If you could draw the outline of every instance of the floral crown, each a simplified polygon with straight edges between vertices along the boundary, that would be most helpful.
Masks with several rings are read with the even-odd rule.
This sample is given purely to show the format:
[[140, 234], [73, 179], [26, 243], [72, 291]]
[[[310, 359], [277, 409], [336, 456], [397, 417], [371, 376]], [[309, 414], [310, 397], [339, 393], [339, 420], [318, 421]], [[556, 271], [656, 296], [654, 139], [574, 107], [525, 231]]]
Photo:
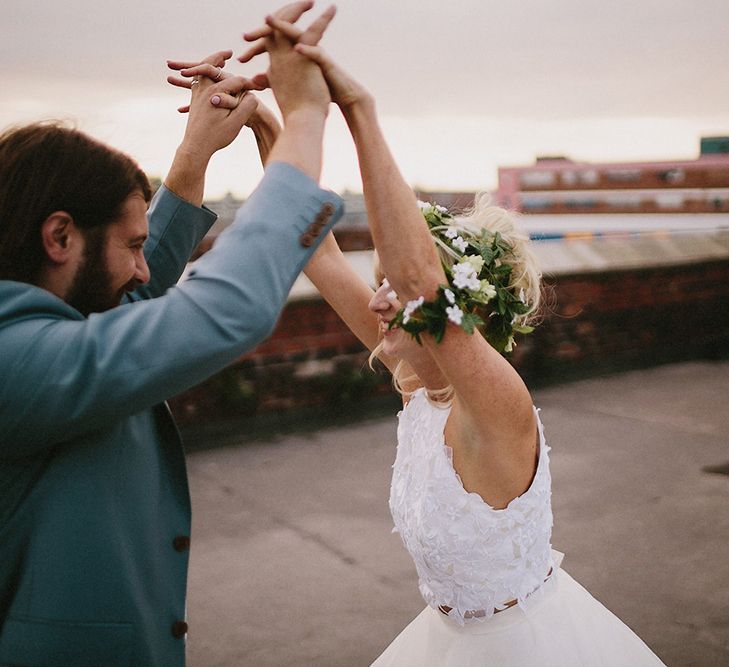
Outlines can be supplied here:
[[[452, 222], [453, 216], [442, 206], [418, 201], [418, 205], [436, 244], [456, 260], [453, 264], [442, 263], [449, 285], [440, 285], [434, 301], [426, 302], [423, 296], [409, 302], [396, 315], [390, 323], [390, 328], [398, 326], [410, 334], [420, 343], [420, 333], [427, 332], [439, 343], [443, 338], [448, 320], [470, 334], [479, 326], [487, 341], [499, 352], [510, 352], [514, 344], [514, 333], [528, 334], [535, 330], [522, 322], [531, 309], [525, 302], [523, 289], [517, 292], [510, 284], [513, 267], [508, 260], [514, 256], [513, 247], [498, 232], [484, 228], [475, 233]], [[478, 313], [488, 305], [490, 312], [485, 322]]]

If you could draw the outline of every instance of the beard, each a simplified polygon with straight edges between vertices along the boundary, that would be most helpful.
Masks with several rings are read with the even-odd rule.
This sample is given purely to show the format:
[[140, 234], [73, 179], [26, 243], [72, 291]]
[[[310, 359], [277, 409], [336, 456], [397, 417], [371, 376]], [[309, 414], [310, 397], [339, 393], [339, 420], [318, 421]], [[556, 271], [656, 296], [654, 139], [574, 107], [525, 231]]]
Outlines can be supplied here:
[[85, 247], [82, 262], [75, 274], [66, 302], [87, 317], [92, 313], [104, 312], [119, 305], [126, 289], [114, 290], [112, 280], [105, 257], [106, 231], [104, 226], [88, 230], [84, 233]]

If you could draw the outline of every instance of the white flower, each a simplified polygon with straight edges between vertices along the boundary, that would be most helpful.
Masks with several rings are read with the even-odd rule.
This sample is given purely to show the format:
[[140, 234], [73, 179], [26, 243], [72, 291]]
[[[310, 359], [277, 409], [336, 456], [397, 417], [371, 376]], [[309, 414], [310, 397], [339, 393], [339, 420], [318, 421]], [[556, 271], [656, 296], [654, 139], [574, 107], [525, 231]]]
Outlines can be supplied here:
[[452, 246], [456, 248], [461, 252], [464, 253], [467, 247], [467, 244], [464, 239], [460, 236], [456, 236], [451, 242]]
[[482, 295], [486, 298], [486, 302], [492, 299], [496, 296], [496, 288], [485, 279], [480, 281], [480, 286], [479, 290]]
[[476, 272], [473, 267], [467, 260], [454, 265], [452, 269], [454, 286], [460, 289], [466, 288], [473, 291], [476, 291], [480, 289], [481, 285]]
[[444, 233], [444, 234], [447, 238], [452, 239], [456, 238], [459, 234], [459, 233], [456, 227], [450, 226]]
[[444, 207], [440, 205], [436, 205], [435, 208], [438, 212], [444, 213], [448, 210]]
[[422, 213], [425, 215], [429, 214], [433, 210], [433, 206], [429, 203], [419, 200], [418, 199], [417, 204]]
[[484, 264], [484, 258], [480, 255], [468, 255], [467, 260], [473, 267], [476, 272], [480, 273], [482, 269]]
[[403, 319], [403, 323], [406, 324], [408, 323], [413, 312], [419, 308], [424, 302], [424, 296], [420, 296], [418, 299], [414, 300], [408, 301], [404, 309]]
[[444, 291], [444, 294], [447, 300], [450, 304], [454, 304], [455, 302], [455, 296], [453, 292], [449, 289], [446, 288]]
[[446, 311], [449, 320], [455, 324], [460, 326], [462, 322], [463, 318], [463, 311], [456, 305], [452, 306], [446, 307]]

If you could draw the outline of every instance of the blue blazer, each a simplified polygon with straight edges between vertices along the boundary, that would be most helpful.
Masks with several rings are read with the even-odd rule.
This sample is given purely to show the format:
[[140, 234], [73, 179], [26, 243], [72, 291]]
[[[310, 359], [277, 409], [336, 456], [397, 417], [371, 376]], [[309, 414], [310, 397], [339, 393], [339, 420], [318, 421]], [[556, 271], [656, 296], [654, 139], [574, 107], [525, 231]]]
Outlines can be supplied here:
[[144, 249], [153, 277], [122, 306], [86, 318], [50, 292], [25, 283], [0, 280], [0, 665], [99, 667], [184, 666], [185, 600], [190, 535], [190, 507], [184, 456], [178, 433], [163, 401], [211, 376], [270, 334], [292, 284], [321, 239], [341, 215], [341, 200], [287, 163], [269, 164], [262, 182], [212, 249], [193, 265], [186, 281], [175, 287], [190, 254], [215, 219], [209, 211], [187, 204], [162, 187], [150, 210], [150, 237]]

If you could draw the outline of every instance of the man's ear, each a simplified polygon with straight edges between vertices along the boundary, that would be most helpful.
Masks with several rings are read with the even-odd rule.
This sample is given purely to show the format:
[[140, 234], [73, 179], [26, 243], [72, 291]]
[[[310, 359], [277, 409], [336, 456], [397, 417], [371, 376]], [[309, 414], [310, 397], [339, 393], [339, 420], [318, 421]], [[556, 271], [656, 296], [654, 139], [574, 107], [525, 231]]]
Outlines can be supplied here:
[[45, 219], [41, 227], [41, 237], [47, 259], [56, 264], [65, 264], [75, 249], [74, 245], [78, 243], [79, 231], [70, 215], [63, 211], [55, 211]]

